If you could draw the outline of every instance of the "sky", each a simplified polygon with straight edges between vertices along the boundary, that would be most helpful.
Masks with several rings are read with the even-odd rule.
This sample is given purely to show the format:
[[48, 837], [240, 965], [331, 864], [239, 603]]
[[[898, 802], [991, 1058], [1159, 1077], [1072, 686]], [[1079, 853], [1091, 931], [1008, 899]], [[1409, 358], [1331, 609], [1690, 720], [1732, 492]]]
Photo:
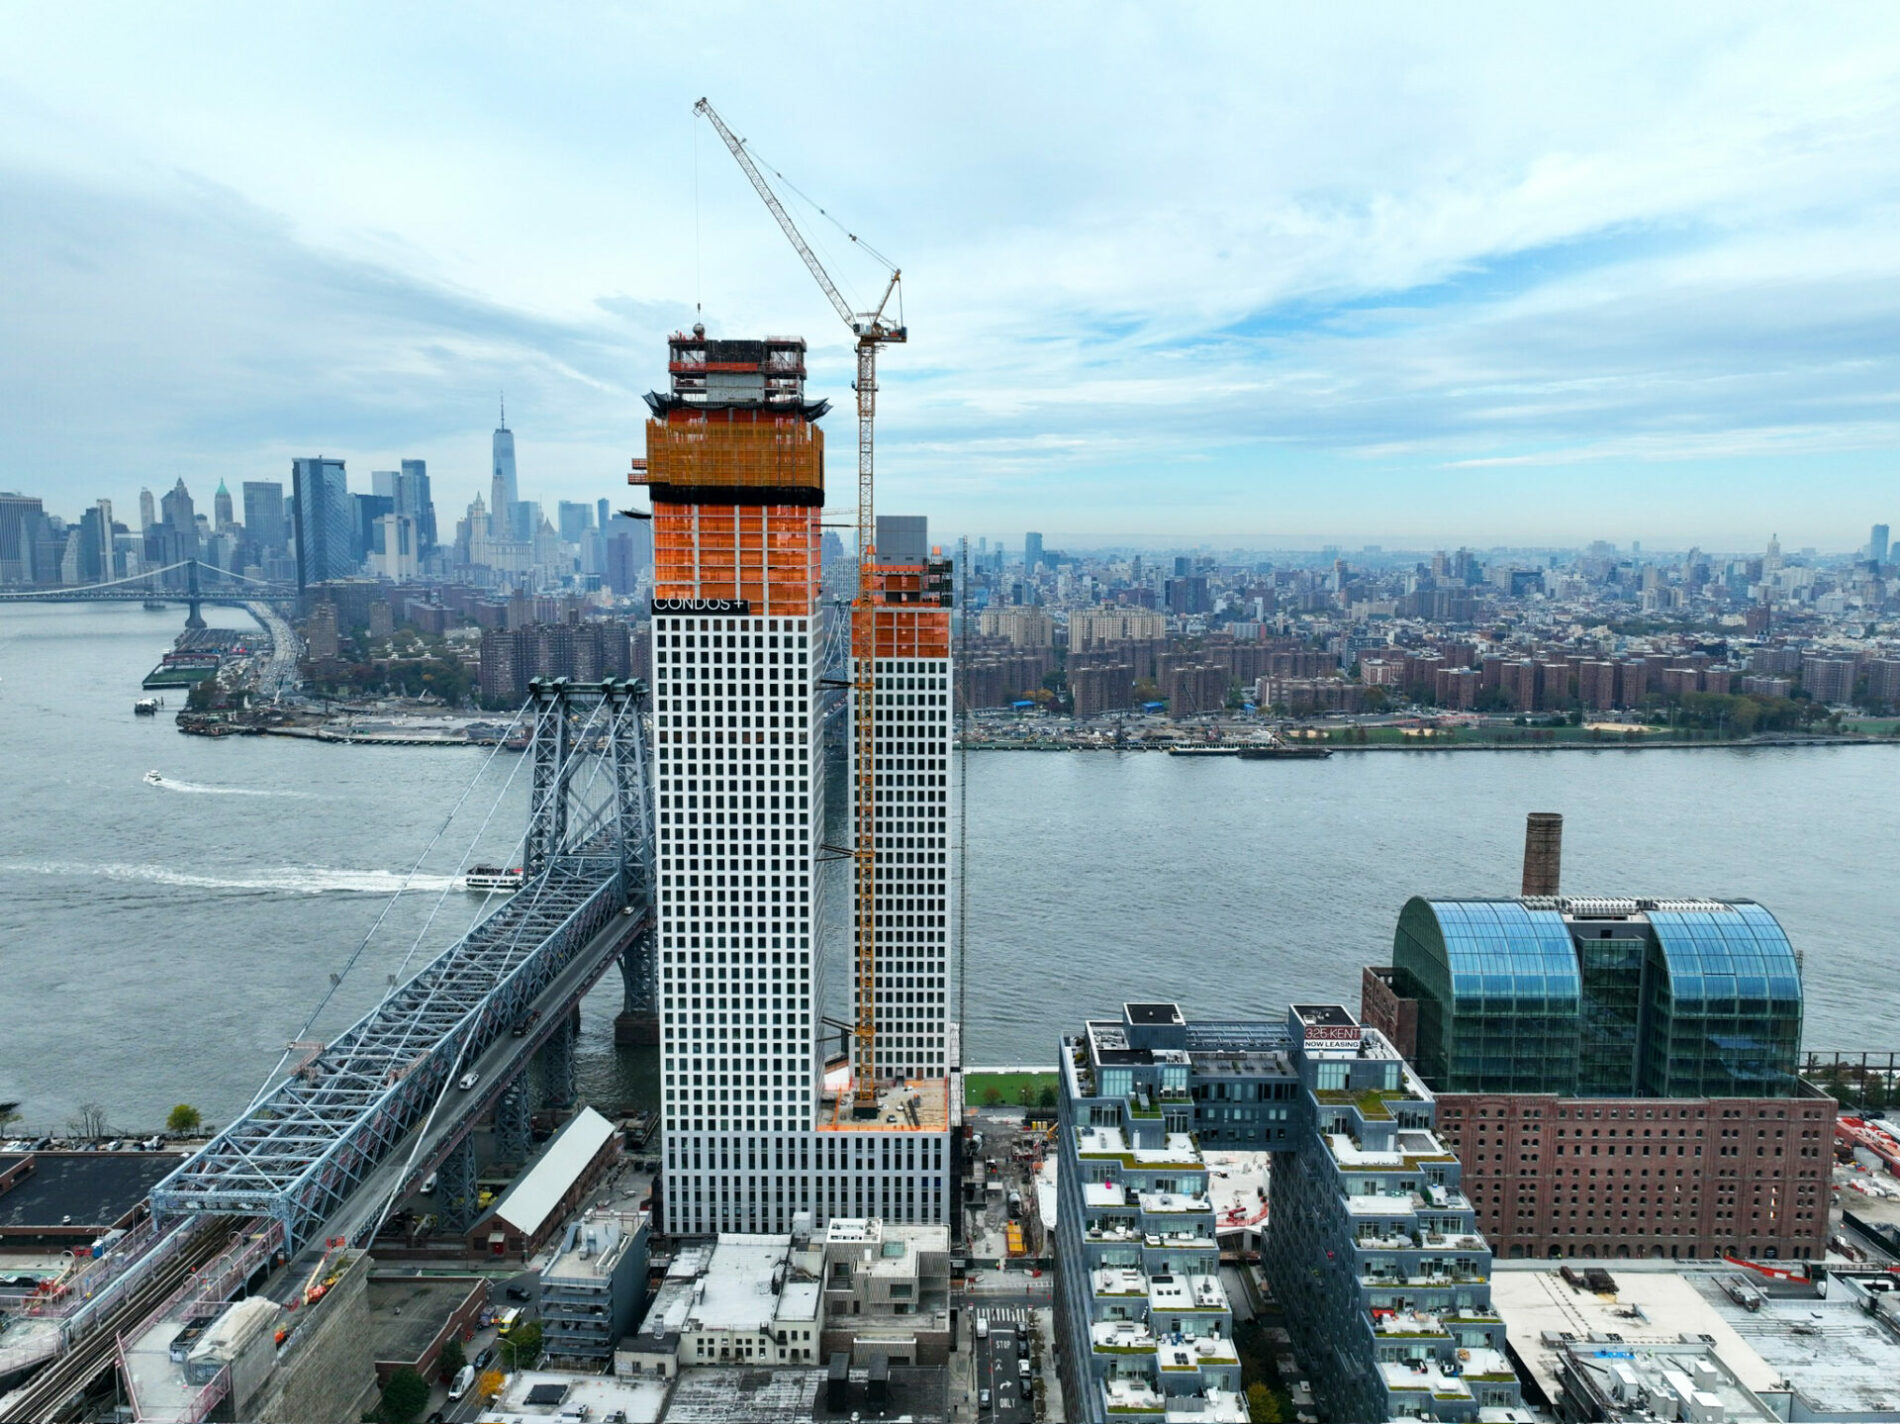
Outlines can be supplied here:
[[308, 4], [36, 5], [0, 3], [0, 487], [40, 494], [67, 516], [100, 495], [136, 520], [136, 491], [184, 478], [203, 509], [219, 480], [283, 478], [297, 454], [345, 457], [354, 489], [405, 456], [427, 458], [445, 529], [486, 480], [490, 431], [504, 390], [526, 498], [643, 502], [623, 480], [644, 439], [641, 393], [664, 384], [665, 334], [702, 318], [714, 335], [805, 334], [814, 390], [840, 407], [828, 421], [833, 499], [851, 498], [848, 334], [693, 102], [705, 94], [761, 159], [847, 296], [874, 302], [883, 271], [850, 233], [899, 262], [909, 343], [883, 355], [878, 414], [878, 507], [930, 514], [934, 533], [1008, 538], [1039, 528], [1051, 545], [1584, 544], [1855, 547], [1900, 505], [1900, 6], [1116, 4], [548, 6]]

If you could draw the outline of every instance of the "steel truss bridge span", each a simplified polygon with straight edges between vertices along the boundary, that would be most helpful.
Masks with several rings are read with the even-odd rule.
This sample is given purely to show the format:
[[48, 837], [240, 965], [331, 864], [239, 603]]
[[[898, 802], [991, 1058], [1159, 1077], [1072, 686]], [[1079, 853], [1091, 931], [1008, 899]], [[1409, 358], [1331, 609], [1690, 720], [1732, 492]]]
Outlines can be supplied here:
[[[310, 1046], [284, 1079], [151, 1191], [151, 1207], [158, 1219], [213, 1213], [275, 1220], [293, 1253], [317, 1238], [377, 1169], [392, 1160], [424, 1121], [471, 1117], [489, 1095], [459, 1093], [455, 1085], [467, 1066], [516, 1025], [589, 946], [623, 954], [629, 1006], [652, 1005], [652, 836], [644, 683], [577, 683], [535, 682], [524, 715], [532, 719], [533, 776], [524, 882], [514, 895], [325, 1046]], [[606, 797], [590, 804], [586, 797], [605, 771]], [[627, 918], [626, 935], [602, 936], [618, 917]], [[577, 774], [591, 758], [595, 765], [584, 783]]]

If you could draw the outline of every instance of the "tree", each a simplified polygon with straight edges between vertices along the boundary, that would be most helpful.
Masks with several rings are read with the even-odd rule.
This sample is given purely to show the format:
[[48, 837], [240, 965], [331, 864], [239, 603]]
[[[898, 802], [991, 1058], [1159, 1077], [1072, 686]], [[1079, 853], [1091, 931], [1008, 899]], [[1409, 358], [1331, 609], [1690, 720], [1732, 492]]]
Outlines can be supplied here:
[[394, 1372], [382, 1391], [378, 1414], [385, 1424], [409, 1424], [427, 1404], [430, 1394], [430, 1386], [414, 1369], [406, 1366]]
[[19, 1103], [12, 1101], [0, 1101], [0, 1128], [4, 1128], [20, 1120]]
[[542, 1340], [542, 1326], [535, 1321], [518, 1325], [502, 1342], [503, 1352], [511, 1368], [518, 1370], [531, 1367], [540, 1356]]
[[1278, 1399], [1265, 1383], [1256, 1382], [1246, 1388], [1246, 1397], [1250, 1420], [1255, 1424], [1281, 1424], [1282, 1415]]
[[468, 1363], [462, 1341], [452, 1337], [444, 1345], [439, 1355], [438, 1366], [441, 1375], [451, 1378]]
[[1001, 1105], [1003, 1098], [1001, 1090], [993, 1084], [983, 1089], [982, 1100], [984, 1105], [992, 1107]]
[[490, 1369], [481, 1375], [476, 1385], [476, 1392], [485, 1401], [491, 1401], [500, 1394], [505, 1385], [505, 1375], [499, 1370]]
[[171, 1110], [166, 1121], [166, 1128], [169, 1133], [176, 1135], [183, 1135], [195, 1132], [201, 1126], [202, 1116], [196, 1108], [188, 1104], [180, 1103]]
[[1045, 1084], [1041, 1089], [1038, 1100], [1039, 1107], [1050, 1108], [1057, 1106], [1057, 1095], [1056, 1088], [1051, 1084]]
[[98, 1138], [107, 1135], [106, 1112], [104, 1105], [95, 1101], [80, 1103], [74, 1116], [68, 1120], [68, 1127], [72, 1135], [84, 1139]]

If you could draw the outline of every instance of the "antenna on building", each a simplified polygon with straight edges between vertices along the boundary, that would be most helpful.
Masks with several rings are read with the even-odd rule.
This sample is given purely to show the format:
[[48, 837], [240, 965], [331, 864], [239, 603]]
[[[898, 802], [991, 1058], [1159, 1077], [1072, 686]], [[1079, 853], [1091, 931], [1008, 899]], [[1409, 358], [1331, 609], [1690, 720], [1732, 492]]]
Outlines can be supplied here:
[[506, 430], [505, 403], [505, 391], [499, 393], [500, 397], [500, 413], [499, 428]]

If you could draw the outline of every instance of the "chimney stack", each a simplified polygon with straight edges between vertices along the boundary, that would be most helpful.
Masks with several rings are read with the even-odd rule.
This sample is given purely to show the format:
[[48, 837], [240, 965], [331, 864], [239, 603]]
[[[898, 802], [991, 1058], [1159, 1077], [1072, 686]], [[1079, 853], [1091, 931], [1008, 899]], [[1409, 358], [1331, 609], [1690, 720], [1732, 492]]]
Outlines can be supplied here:
[[1527, 816], [1521, 894], [1526, 897], [1553, 897], [1559, 895], [1563, 817], [1559, 813], [1533, 812]]

